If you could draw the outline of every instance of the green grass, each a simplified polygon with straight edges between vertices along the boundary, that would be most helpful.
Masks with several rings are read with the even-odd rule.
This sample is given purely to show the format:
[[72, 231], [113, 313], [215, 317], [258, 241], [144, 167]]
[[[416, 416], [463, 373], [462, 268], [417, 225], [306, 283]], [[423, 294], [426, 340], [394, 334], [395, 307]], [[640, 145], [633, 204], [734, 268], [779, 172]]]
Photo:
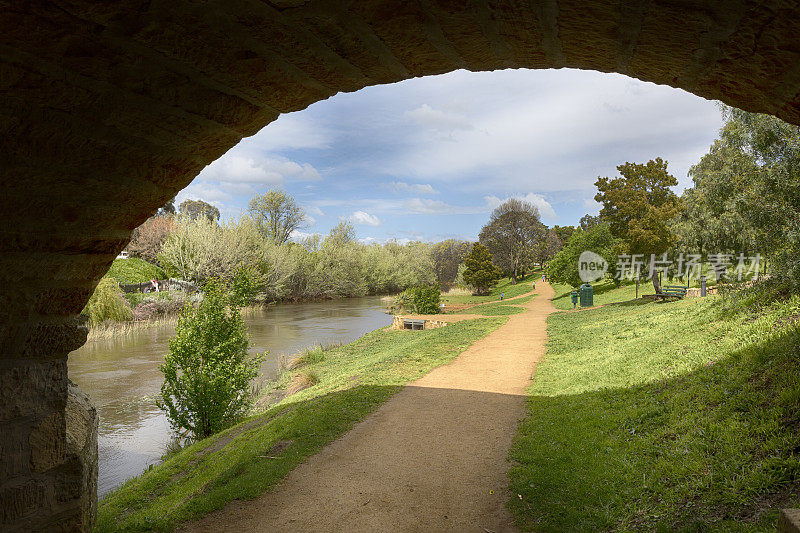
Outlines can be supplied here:
[[505, 323], [506, 319], [499, 317], [459, 322], [443, 328], [412, 332], [383, 329], [375, 331], [348, 345], [333, 348], [309, 357], [301, 369], [284, 374], [282, 381], [288, 385], [294, 373], [311, 373], [317, 383], [286, 398], [268, 410], [226, 431], [197, 443], [169, 458], [162, 464], [127, 482], [100, 502], [98, 531], [169, 531], [182, 522], [197, 518], [222, 507], [232, 500], [253, 498], [273, 487], [298, 464], [347, 431], [402, 388], [403, 384], [422, 376], [435, 367], [450, 361], [474, 342]]
[[[617, 288], [612, 279], [605, 278], [597, 282], [592, 283], [594, 292], [593, 297], [593, 301], [594, 305], [601, 305], [626, 301], [635, 299], [636, 295], [636, 290], [635, 283], [626, 282]], [[578, 290], [568, 285], [557, 283], [552, 283], [552, 286], [556, 293], [553, 299], [554, 306], [558, 309], [563, 310], [573, 309], [573, 305], [571, 301], [571, 291]], [[654, 291], [651, 283], [640, 283], [639, 297], [645, 294], [653, 294]]]
[[[500, 299], [500, 294], [503, 293], [505, 298], [509, 298], [527, 293], [533, 290], [531, 283], [537, 279], [537, 274], [531, 274], [523, 278], [519, 279], [516, 285], [512, 285], [510, 278], [504, 278], [500, 280], [489, 295], [483, 296], [464, 295], [454, 296], [442, 296], [441, 302], [447, 304], [476, 304], [488, 302]], [[538, 278], [542, 277], [538, 274]]]
[[794, 325], [800, 312], [800, 298], [750, 311], [730, 307], [722, 297], [663, 303], [629, 302], [577, 313], [556, 313], [548, 319], [549, 342], [546, 357], [537, 369], [528, 400], [528, 417], [521, 423], [511, 451], [511, 509], [523, 529], [533, 531], [708, 531], [773, 531], [779, 507], [800, 505], [800, 356], [800, 330]]
[[115, 259], [106, 276], [113, 278], [120, 283], [141, 283], [149, 281], [153, 279], [162, 279], [166, 278], [166, 274], [163, 269], [139, 258], [129, 258], [127, 259]]
[[473, 307], [461, 312], [486, 316], [506, 316], [520, 313], [526, 310], [518, 305], [532, 301], [534, 295], [523, 297], [515, 300], [484, 304]]

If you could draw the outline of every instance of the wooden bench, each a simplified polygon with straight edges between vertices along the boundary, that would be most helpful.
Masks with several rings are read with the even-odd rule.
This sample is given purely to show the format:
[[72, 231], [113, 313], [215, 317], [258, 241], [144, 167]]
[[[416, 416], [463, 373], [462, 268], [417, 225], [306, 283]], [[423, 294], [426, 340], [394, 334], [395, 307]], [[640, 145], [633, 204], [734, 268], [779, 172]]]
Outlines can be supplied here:
[[682, 298], [686, 296], [687, 288], [682, 286], [663, 286], [661, 292], [655, 296], [665, 299], [668, 297]]

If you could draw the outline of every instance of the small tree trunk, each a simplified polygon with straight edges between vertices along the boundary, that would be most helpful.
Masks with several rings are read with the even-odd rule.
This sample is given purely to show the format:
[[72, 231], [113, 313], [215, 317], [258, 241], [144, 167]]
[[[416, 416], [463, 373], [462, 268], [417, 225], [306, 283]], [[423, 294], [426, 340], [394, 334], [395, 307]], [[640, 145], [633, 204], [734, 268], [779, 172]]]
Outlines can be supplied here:
[[662, 293], [662, 289], [660, 281], [658, 274], [658, 272], [654, 271], [652, 276], [652, 280], [653, 284], [656, 294], [660, 294]]

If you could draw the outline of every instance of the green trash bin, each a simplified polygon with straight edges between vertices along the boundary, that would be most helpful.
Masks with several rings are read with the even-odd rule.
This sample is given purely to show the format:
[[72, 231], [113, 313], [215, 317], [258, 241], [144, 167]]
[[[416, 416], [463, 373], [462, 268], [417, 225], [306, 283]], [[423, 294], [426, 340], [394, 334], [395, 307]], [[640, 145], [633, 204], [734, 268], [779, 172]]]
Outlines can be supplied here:
[[586, 283], [580, 286], [580, 307], [589, 307], [593, 306], [593, 288], [591, 284]]
[[576, 291], [572, 291], [571, 294], [571, 300], [573, 304], [573, 308], [575, 308], [578, 302], [578, 292]]

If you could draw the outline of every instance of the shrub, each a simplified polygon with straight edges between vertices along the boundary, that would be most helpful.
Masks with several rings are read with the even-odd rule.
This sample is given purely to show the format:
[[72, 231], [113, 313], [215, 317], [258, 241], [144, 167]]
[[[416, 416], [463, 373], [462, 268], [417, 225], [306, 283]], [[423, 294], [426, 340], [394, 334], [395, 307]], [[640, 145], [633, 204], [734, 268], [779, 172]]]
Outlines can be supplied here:
[[157, 300], [147, 301], [140, 304], [133, 309], [133, 319], [138, 321], [141, 320], [150, 320], [176, 314], [182, 310], [186, 304], [186, 300], [180, 299], [175, 300]]
[[259, 281], [260, 277], [256, 268], [251, 266], [249, 267], [242, 266], [236, 270], [232, 278], [230, 287], [231, 289], [231, 298], [236, 305], [245, 306], [252, 303], [259, 289]]
[[263, 355], [250, 358], [247, 353], [249, 342], [244, 321], [239, 308], [230, 298], [227, 287], [212, 278], [205, 286], [204, 298], [197, 309], [187, 306], [181, 311], [173, 338], [169, 341], [169, 352], [160, 368], [164, 375], [159, 405], [165, 412], [173, 428], [178, 431], [185, 429], [191, 432], [195, 438], [203, 438], [222, 430], [240, 420], [252, 404], [251, 381], [257, 376]]
[[125, 321], [131, 318], [132, 314], [131, 308], [123, 296], [118, 284], [113, 278], [107, 277], [103, 277], [100, 281], [86, 306], [81, 314], [88, 315], [90, 325], [95, 326], [107, 320]]
[[410, 302], [415, 312], [421, 314], [437, 314], [440, 310], [440, 289], [438, 285], [428, 286], [415, 286], [408, 290], [410, 297]]

